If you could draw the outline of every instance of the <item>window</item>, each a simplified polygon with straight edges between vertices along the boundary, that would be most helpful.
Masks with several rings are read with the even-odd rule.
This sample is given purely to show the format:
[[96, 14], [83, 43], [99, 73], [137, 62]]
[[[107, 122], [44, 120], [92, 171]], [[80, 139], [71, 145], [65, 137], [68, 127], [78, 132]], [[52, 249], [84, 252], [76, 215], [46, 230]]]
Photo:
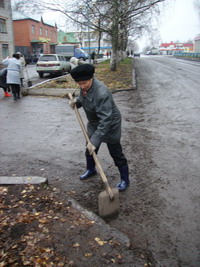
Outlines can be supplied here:
[[8, 44], [2, 44], [2, 57], [5, 58], [10, 55], [9, 54]]
[[7, 33], [6, 26], [6, 20], [1, 18], [0, 19], [0, 32], [3, 33]]
[[0, 7], [2, 8], [6, 7], [4, 5], [4, 0], [0, 0]]
[[48, 29], [46, 29], [46, 37], [48, 37]]
[[44, 28], [40, 27], [40, 33], [41, 37], [43, 34], [43, 29]]
[[36, 26], [32, 25], [32, 34], [36, 33], [35, 32], [35, 27]]
[[40, 61], [57, 61], [57, 57], [53, 55], [45, 55], [40, 57]]

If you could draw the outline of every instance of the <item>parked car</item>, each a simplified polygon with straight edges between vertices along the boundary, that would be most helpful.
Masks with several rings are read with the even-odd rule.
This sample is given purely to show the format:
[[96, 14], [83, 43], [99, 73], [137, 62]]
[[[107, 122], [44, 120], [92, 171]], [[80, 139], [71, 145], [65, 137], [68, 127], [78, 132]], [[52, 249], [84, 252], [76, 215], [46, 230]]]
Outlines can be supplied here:
[[140, 52], [134, 52], [134, 57], [140, 57]]
[[39, 58], [36, 65], [36, 70], [41, 78], [42, 78], [44, 73], [48, 73], [53, 74], [62, 75], [66, 72], [70, 72], [71, 70], [71, 66], [70, 62], [66, 61], [65, 57], [58, 54], [44, 54], [39, 57]]

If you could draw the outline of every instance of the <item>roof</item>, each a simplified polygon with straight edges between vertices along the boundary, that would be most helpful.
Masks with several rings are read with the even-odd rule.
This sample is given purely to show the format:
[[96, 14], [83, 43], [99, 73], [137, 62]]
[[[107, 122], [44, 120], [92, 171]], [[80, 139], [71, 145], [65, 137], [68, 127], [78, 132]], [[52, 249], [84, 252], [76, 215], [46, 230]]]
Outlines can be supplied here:
[[163, 43], [158, 47], [161, 47], [168, 48], [168, 47], [173, 45], [175, 47], [181, 47], [179, 46], [184, 47], [191, 47], [191, 48], [195, 45], [192, 43], [175, 43], [172, 42], [168, 43]]
[[35, 14], [31, 15], [27, 14], [27, 15], [18, 11], [12, 11], [12, 18], [14, 21], [21, 20], [31, 20], [39, 22], [43, 21], [42, 22], [45, 24], [49, 26], [56, 27], [57, 27], [56, 23], [52, 21], [48, 21], [48, 22], [43, 19], [42, 15]]
[[192, 43], [184, 43], [183, 46], [186, 47], [191, 47], [191, 48], [195, 45]]
[[163, 43], [159, 46], [167, 47], [171, 45], [175, 45], [175, 43], [171, 41], [170, 43]]

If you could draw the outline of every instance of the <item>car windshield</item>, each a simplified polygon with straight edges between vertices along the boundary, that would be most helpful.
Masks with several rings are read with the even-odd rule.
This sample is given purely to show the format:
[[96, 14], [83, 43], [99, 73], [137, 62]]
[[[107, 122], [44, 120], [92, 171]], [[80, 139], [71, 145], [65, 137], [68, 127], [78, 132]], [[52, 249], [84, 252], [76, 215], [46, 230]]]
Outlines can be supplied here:
[[57, 61], [57, 57], [53, 55], [43, 55], [45, 56], [41, 56], [39, 60], [40, 61]]
[[76, 51], [79, 52], [84, 52], [82, 49], [78, 48], [76, 48]]

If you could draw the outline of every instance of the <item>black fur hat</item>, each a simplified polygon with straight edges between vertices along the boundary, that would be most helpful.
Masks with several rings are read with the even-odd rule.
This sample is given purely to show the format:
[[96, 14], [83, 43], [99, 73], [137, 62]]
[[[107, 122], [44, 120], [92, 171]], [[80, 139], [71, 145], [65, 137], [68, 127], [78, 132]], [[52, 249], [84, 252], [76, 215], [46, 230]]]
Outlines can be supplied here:
[[81, 81], [85, 81], [91, 79], [93, 77], [95, 70], [94, 66], [90, 64], [82, 64], [78, 66], [71, 70], [71, 75], [73, 79], [77, 82]]

